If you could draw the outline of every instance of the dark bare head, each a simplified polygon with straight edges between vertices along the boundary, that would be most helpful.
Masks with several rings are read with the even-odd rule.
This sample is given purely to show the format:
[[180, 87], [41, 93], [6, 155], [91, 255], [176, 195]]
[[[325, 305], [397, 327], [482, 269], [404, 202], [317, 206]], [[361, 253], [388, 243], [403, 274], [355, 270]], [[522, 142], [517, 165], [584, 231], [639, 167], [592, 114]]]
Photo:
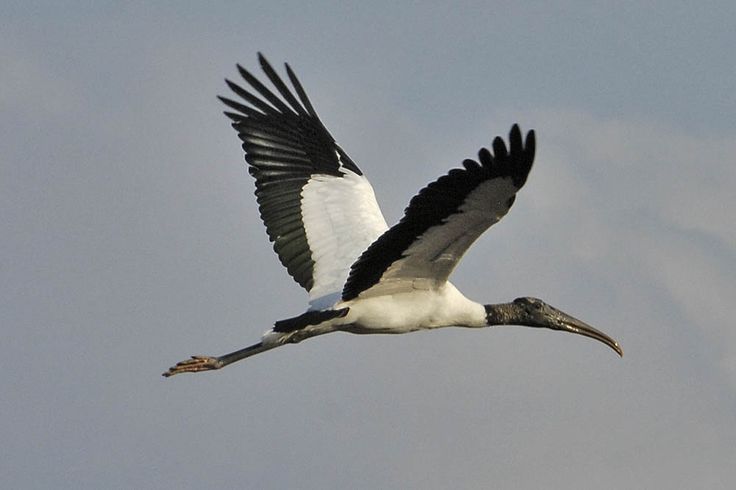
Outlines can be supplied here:
[[587, 324], [547, 304], [542, 300], [531, 297], [520, 297], [509, 303], [490, 305], [485, 305], [486, 313], [486, 320], [488, 325], [516, 325], [545, 328], [564, 331], [585, 336], [599, 341], [607, 345], [623, 357], [623, 351], [617, 342], [607, 335]]

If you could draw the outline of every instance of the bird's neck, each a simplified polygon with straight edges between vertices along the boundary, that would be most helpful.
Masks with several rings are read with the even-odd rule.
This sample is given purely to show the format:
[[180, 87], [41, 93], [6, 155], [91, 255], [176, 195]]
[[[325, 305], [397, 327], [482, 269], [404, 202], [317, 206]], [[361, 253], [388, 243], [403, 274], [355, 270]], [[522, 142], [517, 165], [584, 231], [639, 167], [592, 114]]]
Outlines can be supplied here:
[[502, 325], [506, 325], [513, 324], [517, 316], [516, 307], [513, 303], [503, 303], [499, 304], [492, 304], [484, 305], [486, 316], [486, 322], [487, 326]]

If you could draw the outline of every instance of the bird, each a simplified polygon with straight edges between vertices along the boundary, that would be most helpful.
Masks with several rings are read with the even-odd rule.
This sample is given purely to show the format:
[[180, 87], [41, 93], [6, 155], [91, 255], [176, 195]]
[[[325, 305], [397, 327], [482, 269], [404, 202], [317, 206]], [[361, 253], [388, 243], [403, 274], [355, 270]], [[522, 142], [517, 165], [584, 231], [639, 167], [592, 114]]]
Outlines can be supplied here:
[[259, 64], [272, 89], [238, 63], [237, 69], [248, 88], [226, 79], [226, 84], [237, 98], [218, 96], [242, 144], [249, 173], [255, 178], [255, 193], [261, 217], [276, 254], [291, 277], [309, 293], [309, 305], [305, 313], [275, 322], [257, 343], [221, 356], [193, 356], [169, 368], [162, 376], [215, 370], [271, 349], [337, 331], [358, 334], [397, 334], [452, 326], [474, 328], [511, 325], [551, 329], [581, 335], [602, 342], [623, 357], [621, 346], [606, 334], [535, 297], [519, 297], [508, 303], [480, 304], [465, 297], [448, 279], [466, 251], [486, 230], [506, 215], [530, 173], [535, 155], [536, 142], [534, 129], [523, 135], [517, 123], [511, 127], [507, 144], [500, 136], [493, 139], [489, 149], [480, 148], [477, 160], [469, 159], [420, 190], [411, 200], [399, 222], [388, 228], [369, 180], [324, 126], [300, 82], [288, 63], [284, 65], [291, 89], [262, 54], [258, 53]]

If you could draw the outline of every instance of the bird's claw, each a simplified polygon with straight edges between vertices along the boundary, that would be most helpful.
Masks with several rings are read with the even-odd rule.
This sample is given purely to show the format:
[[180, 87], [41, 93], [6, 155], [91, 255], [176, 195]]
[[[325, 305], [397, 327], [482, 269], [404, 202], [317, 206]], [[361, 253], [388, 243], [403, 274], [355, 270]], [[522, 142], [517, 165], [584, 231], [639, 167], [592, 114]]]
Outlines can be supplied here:
[[179, 373], [190, 372], [198, 372], [219, 369], [222, 365], [218, 358], [207, 356], [192, 356], [191, 358], [177, 363], [177, 364], [162, 374], [165, 377], [169, 377]]

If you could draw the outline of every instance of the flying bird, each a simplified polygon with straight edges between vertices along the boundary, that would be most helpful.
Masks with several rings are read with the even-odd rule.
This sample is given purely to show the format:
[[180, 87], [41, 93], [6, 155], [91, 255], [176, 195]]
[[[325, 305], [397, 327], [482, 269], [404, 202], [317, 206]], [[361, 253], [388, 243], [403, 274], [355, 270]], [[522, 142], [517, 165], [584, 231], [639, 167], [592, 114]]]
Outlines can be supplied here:
[[448, 279], [467, 249], [483, 232], [506, 215], [530, 173], [535, 153], [535, 131], [523, 135], [518, 125], [512, 125], [507, 144], [498, 136], [492, 142], [491, 149], [480, 148], [477, 160], [468, 159], [421, 190], [411, 200], [398, 224], [388, 227], [375, 198], [373, 188], [358, 166], [335, 141], [319, 118], [306, 93], [290, 66], [285, 64], [291, 89], [259, 52], [260, 66], [276, 92], [238, 64], [238, 71], [250, 88], [245, 88], [227, 79], [226, 84], [239, 99], [218, 97], [230, 109], [225, 112], [241, 140], [250, 174], [255, 178], [257, 203], [269, 238], [278, 257], [293, 279], [309, 293], [309, 306], [305, 314], [278, 321], [255, 344], [219, 357], [195, 356], [178, 363], [162, 374], [166, 377], [181, 373], [215, 370], [264, 351], [335, 331], [359, 334], [396, 334], [451, 326], [477, 328], [501, 325], [540, 327], [582, 335], [602, 342], [622, 356], [622, 350], [617, 342], [604, 333], [534, 297], [521, 297], [507, 303], [482, 305], [465, 297]]

